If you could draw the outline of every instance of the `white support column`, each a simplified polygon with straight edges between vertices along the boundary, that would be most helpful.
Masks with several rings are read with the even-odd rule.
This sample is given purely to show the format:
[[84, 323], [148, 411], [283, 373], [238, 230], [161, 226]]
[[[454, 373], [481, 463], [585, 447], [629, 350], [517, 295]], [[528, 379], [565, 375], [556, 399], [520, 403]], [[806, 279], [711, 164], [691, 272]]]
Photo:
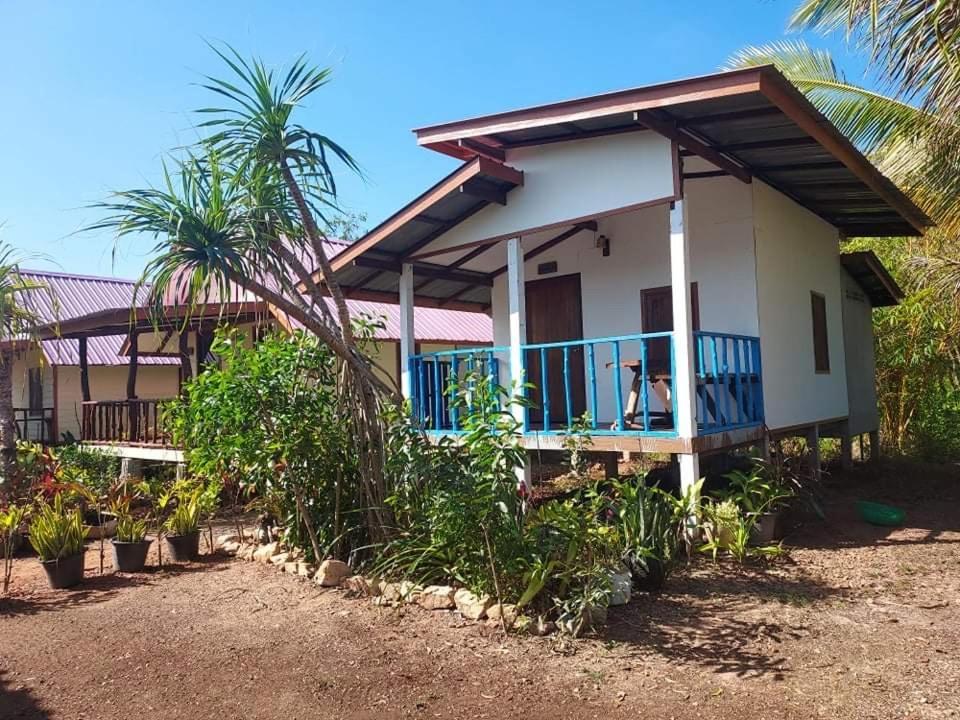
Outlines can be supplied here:
[[[676, 200], [670, 210], [670, 248], [673, 318], [674, 373], [673, 390], [676, 400], [676, 416], [674, 420], [679, 436], [683, 439], [691, 439], [697, 436], [695, 397], [695, 369], [694, 365], [689, 246], [686, 230], [686, 215], [683, 200]], [[681, 488], [685, 492], [699, 480], [699, 457], [697, 453], [680, 453], [678, 457], [680, 472]]]
[[414, 296], [414, 278], [413, 265], [405, 262], [402, 266], [399, 284], [399, 295], [401, 336], [400, 340], [401, 384], [401, 391], [404, 398], [408, 399], [412, 397], [413, 380], [410, 368], [410, 359], [415, 353]]
[[[516, 391], [525, 381], [522, 347], [526, 342], [525, 284], [523, 252], [521, 238], [515, 237], [507, 240], [507, 274], [510, 350], [509, 358], [511, 387]], [[518, 474], [518, 483], [530, 488], [530, 465], [529, 460]], [[518, 423], [523, 424], [525, 413], [524, 408], [514, 404], [512, 412]]]

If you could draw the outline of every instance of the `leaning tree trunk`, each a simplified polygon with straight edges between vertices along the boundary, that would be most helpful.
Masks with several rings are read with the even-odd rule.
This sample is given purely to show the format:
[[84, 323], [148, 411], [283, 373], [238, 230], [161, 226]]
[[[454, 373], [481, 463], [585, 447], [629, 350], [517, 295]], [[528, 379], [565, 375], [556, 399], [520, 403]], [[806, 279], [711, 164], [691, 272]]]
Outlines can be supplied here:
[[0, 350], [0, 475], [0, 494], [10, 489], [15, 481], [17, 465], [16, 458], [16, 430], [13, 403], [13, 385], [12, 381], [14, 360], [14, 353], [8, 349]]

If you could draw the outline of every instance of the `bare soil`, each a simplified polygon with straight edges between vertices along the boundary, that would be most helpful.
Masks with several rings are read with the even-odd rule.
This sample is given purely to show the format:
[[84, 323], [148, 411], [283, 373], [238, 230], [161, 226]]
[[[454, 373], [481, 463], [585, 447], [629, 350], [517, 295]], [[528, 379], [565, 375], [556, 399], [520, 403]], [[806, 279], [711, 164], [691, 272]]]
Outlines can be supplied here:
[[[770, 565], [739, 566], [699, 559], [673, 576], [661, 596], [639, 596], [628, 606], [612, 609], [604, 636], [567, 642], [556, 638], [503, 638], [496, 629], [461, 621], [455, 614], [381, 608], [250, 563], [210, 555], [196, 563], [138, 574], [97, 576], [97, 547], [87, 550], [85, 584], [73, 591], [49, 591], [34, 557], [17, 560], [12, 597], [0, 601], [0, 718], [394, 718], [890, 718], [946, 718], [960, 715], [960, 473], [954, 468], [886, 464], [833, 479], [824, 521], [808, 521], [788, 536], [790, 560]], [[907, 526], [891, 531], [862, 524], [852, 507], [856, 497], [891, 502], [907, 509]]]

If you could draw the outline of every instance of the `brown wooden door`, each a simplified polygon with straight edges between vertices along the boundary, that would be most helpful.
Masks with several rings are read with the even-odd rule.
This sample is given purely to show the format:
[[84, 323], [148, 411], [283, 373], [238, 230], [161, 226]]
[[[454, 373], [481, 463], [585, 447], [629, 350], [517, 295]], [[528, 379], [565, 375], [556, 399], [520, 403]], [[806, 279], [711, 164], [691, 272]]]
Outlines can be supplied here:
[[[558, 342], [583, 339], [580, 274], [572, 274], [527, 282], [525, 288], [527, 342], [531, 344]], [[568, 424], [563, 370], [564, 354], [562, 349], [548, 349], [546, 353], [546, 360], [550, 407], [550, 424], [554, 427]], [[569, 349], [569, 371], [572, 412], [575, 419], [586, 411], [585, 393], [584, 354], [582, 346]], [[543, 398], [540, 387], [542, 374], [541, 355], [539, 349], [526, 352], [527, 379], [536, 386], [530, 393], [529, 397], [534, 405], [529, 412], [531, 426], [543, 428]]]
[[[672, 288], [668, 286], [645, 289], [641, 291], [641, 318], [643, 333], [668, 332], [673, 330]], [[669, 373], [671, 365], [670, 360], [670, 346], [668, 338], [648, 340], [647, 348], [648, 373]], [[698, 294], [697, 283], [691, 283], [691, 299], [693, 323], [693, 331], [700, 330]]]

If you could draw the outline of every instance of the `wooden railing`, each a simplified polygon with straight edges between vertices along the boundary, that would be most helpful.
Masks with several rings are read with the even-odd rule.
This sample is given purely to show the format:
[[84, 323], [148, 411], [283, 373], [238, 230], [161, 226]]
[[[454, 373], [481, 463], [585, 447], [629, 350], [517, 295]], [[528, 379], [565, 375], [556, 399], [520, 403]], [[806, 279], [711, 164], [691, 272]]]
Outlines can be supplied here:
[[54, 410], [51, 406], [38, 409], [20, 408], [14, 408], [14, 415], [17, 437], [23, 440], [28, 440], [45, 444], [55, 442], [57, 438], [53, 438], [53, 426]]
[[131, 444], [153, 446], [171, 446], [170, 438], [164, 431], [160, 422], [161, 405], [169, 400], [136, 400], [98, 401], [82, 402], [81, 438], [82, 442]]
[[[522, 355], [527, 385], [522, 391], [527, 404], [522, 431], [543, 434], [567, 434], [576, 426], [593, 435], [616, 434], [675, 436], [674, 337], [670, 331], [559, 342], [522, 345]], [[699, 433], [709, 434], [763, 423], [763, 405], [759, 338], [714, 332], [695, 332], [693, 339], [696, 411]], [[482, 381], [500, 385], [501, 363], [507, 363], [509, 348], [499, 347], [420, 354], [410, 358], [413, 415], [424, 429], [446, 433], [462, 432], [464, 414], [469, 412], [470, 384]], [[465, 402], [450, 401], [457, 392], [465, 398]]]

